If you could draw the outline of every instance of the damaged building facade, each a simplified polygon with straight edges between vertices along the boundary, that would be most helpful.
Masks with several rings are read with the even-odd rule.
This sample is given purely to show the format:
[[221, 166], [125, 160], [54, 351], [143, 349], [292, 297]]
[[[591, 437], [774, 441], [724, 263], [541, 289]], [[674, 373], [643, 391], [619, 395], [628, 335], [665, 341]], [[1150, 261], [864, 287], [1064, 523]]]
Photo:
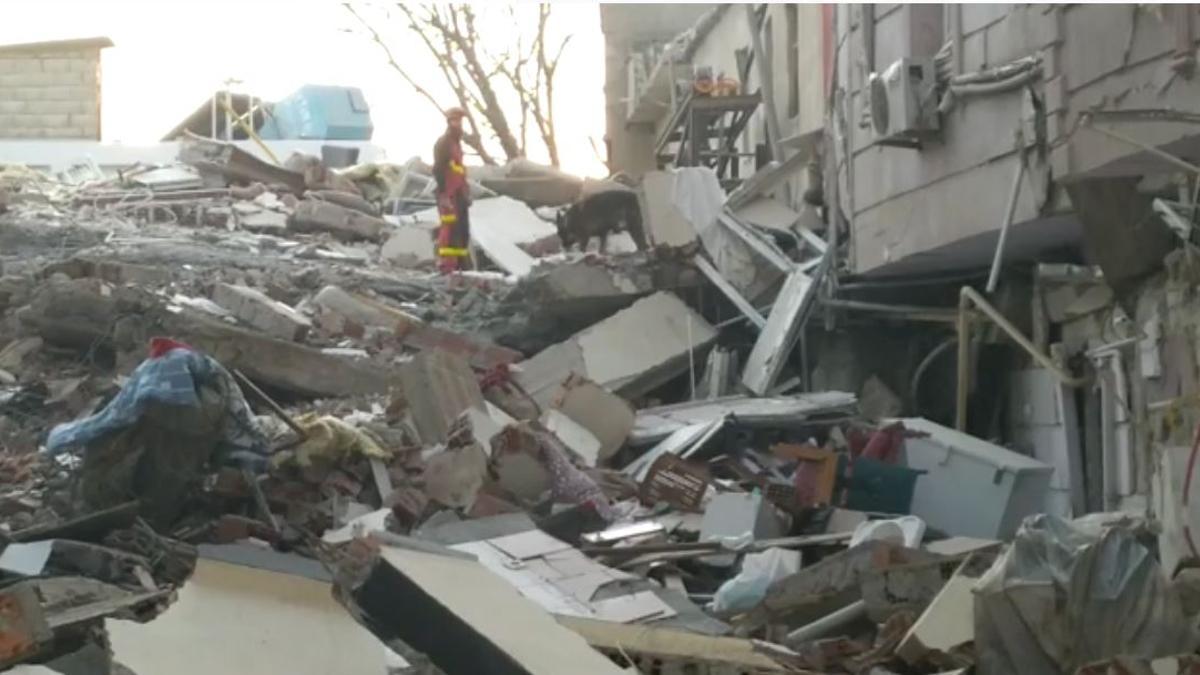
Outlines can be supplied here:
[[[806, 358], [810, 388], [884, 393], [887, 405], [993, 438], [1057, 466], [1053, 511], [1064, 515], [1114, 508], [1149, 509], [1163, 454], [1162, 421], [1188, 399], [1174, 382], [1163, 392], [1165, 373], [1196, 371], [1188, 348], [1186, 300], [1173, 313], [1163, 284], [1180, 270], [1163, 266], [1191, 218], [1192, 152], [1196, 10], [1184, 6], [900, 5], [767, 6], [750, 15], [742, 6], [712, 6], [687, 31], [626, 54], [627, 89], [610, 91], [609, 101], [624, 103], [625, 119], [608, 119], [614, 170], [648, 174], [683, 166], [710, 165], [731, 183], [773, 160], [794, 166], [771, 196], [772, 215], [787, 228], [804, 229], [839, 247], [838, 273], [823, 290], [824, 311], [808, 324]], [[823, 186], [821, 218], [810, 208], [813, 186]], [[966, 315], [970, 349], [960, 354], [961, 315]], [[712, 127], [697, 134], [698, 101]], [[959, 295], [964, 284], [980, 290], [978, 301]], [[614, 150], [632, 137], [640, 153]], [[771, 65], [765, 72], [754, 61], [756, 47]], [[717, 92], [697, 83], [710, 75], [718, 80]], [[720, 92], [720, 78], [734, 78], [730, 91]], [[605, 12], [637, 14], [640, 7], [622, 7]], [[716, 114], [742, 105], [749, 113]], [[1186, 433], [1166, 443], [1186, 445]]]
[[[370, 152], [369, 91], [310, 85], [277, 102], [198, 91], [199, 106], [144, 157], [91, 162], [77, 148], [0, 145], [0, 667], [25, 675], [198, 671], [415, 675], [685, 673], [884, 675], [1194, 673], [1200, 658], [1200, 555], [1190, 534], [1200, 511], [1189, 499], [1200, 445], [1196, 206], [1200, 188], [1195, 5], [602, 5], [609, 178], [583, 179], [524, 159], [469, 169], [472, 270], [437, 273], [435, 179], [422, 157], [392, 163]], [[642, 211], [598, 231], [557, 218], [616, 194]]]
[[[946, 348], [942, 360], [957, 359], [956, 424], [1056, 466], [1053, 511], [1062, 514], [1118, 509], [1159, 514], [1170, 501], [1155, 480], [1170, 482], [1181, 473], [1170, 461], [1176, 445], [1188, 445], [1195, 420], [1188, 393], [1195, 373], [1189, 330], [1190, 302], [1177, 296], [1188, 237], [1196, 173], [1189, 168], [1195, 133], [1190, 111], [1200, 86], [1194, 77], [1196, 9], [1188, 6], [884, 5], [838, 8], [835, 91], [830, 110], [838, 205], [847, 239], [847, 287], [889, 280], [899, 285], [959, 277], [940, 286], [950, 292], [967, 283], [987, 297], [941, 296], [971, 316], [954, 331], [970, 349]], [[990, 302], [1009, 326], [978, 310]]]

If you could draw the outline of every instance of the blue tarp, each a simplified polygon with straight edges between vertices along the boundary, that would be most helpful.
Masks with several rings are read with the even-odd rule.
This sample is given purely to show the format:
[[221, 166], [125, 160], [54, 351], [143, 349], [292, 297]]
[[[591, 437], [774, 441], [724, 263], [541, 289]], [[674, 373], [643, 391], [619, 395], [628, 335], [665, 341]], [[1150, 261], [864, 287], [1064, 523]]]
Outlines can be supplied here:
[[140, 419], [148, 404], [157, 403], [185, 407], [200, 406], [199, 386], [221, 379], [226, 380], [223, 389], [231, 394], [227, 397], [227, 416], [220, 449], [225, 458], [245, 460], [266, 455], [266, 443], [240, 390], [230, 374], [213, 358], [188, 349], [176, 348], [161, 356], [143, 361], [132, 374], [128, 382], [104, 409], [88, 418], [59, 425], [52, 429], [46, 443], [47, 454], [56, 455], [74, 447], [82, 447], [135, 424]]

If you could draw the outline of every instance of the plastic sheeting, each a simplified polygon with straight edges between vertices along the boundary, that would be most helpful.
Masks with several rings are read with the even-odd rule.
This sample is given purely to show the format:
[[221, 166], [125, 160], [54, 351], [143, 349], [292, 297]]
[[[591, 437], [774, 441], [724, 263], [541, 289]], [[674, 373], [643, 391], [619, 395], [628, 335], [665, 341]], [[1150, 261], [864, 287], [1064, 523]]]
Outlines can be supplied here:
[[739, 574], [723, 583], [715, 594], [712, 605], [713, 610], [720, 613], [750, 610], [762, 601], [773, 582], [798, 572], [801, 565], [801, 557], [798, 551], [775, 548], [769, 548], [762, 552], [755, 554], [748, 554], [744, 557]]
[[1137, 529], [1129, 520], [1100, 514], [1069, 522], [1053, 516], [1039, 515], [1026, 519], [1008, 550], [975, 586], [977, 672], [983, 675], [1056, 675], [1074, 672], [1079, 666], [1119, 655], [1152, 657], [1191, 652], [1200, 644], [1199, 636], [1186, 618], [1178, 595], [1172, 593], [1151, 551], [1138, 538]]
[[893, 519], [870, 521], [860, 523], [853, 533], [849, 545], [852, 548], [866, 541], [873, 540], [880, 540], [889, 541], [910, 548], [916, 548], [920, 546], [927, 526], [924, 521], [918, 517], [909, 515]]

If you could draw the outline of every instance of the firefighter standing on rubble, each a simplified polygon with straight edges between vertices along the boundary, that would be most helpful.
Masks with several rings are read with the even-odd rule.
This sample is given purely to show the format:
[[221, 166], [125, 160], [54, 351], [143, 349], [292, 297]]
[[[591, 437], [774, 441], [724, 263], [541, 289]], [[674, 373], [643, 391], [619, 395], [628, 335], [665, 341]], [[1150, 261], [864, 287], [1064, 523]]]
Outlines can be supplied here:
[[463, 109], [455, 107], [445, 111], [447, 130], [435, 143], [433, 172], [437, 183], [437, 206], [440, 222], [437, 244], [438, 267], [442, 274], [448, 274], [471, 266], [469, 254], [470, 237], [469, 222], [470, 190], [466, 177], [461, 140], [463, 133], [462, 123], [466, 114]]

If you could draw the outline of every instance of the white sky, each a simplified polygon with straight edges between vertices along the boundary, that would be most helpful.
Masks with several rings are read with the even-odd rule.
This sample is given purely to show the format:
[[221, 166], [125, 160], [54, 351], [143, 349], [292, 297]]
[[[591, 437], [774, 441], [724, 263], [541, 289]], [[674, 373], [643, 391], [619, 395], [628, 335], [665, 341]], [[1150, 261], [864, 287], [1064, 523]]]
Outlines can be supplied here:
[[[371, 107], [375, 127], [374, 142], [385, 148], [390, 158], [400, 162], [416, 154], [429, 160], [433, 142], [445, 125], [438, 114], [389, 67], [381, 51], [365, 36], [345, 31], [358, 26], [335, 0], [3, 0], [5, 19], [0, 22], [0, 44], [108, 35], [116, 45], [103, 52], [102, 133], [105, 141], [135, 144], [154, 143], [231, 77], [244, 81], [239, 88], [272, 101], [284, 97], [303, 84], [336, 84], [361, 87]], [[550, 27], [557, 37], [572, 34], [557, 77], [556, 108], [560, 153], [564, 169], [580, 175], [602, 176], [606, 173], [591, 144], [603, 151], [604, 115], [604, 50], [597, 4], [590, 2], [555, 2]], [[419, 60], [413, 76], [437, 86], [441, 77], [416, 40], [401, 38], [392, 44], [394, 52]], [[496, 26], [497, 50], [518, 37], [510, 26]]]

